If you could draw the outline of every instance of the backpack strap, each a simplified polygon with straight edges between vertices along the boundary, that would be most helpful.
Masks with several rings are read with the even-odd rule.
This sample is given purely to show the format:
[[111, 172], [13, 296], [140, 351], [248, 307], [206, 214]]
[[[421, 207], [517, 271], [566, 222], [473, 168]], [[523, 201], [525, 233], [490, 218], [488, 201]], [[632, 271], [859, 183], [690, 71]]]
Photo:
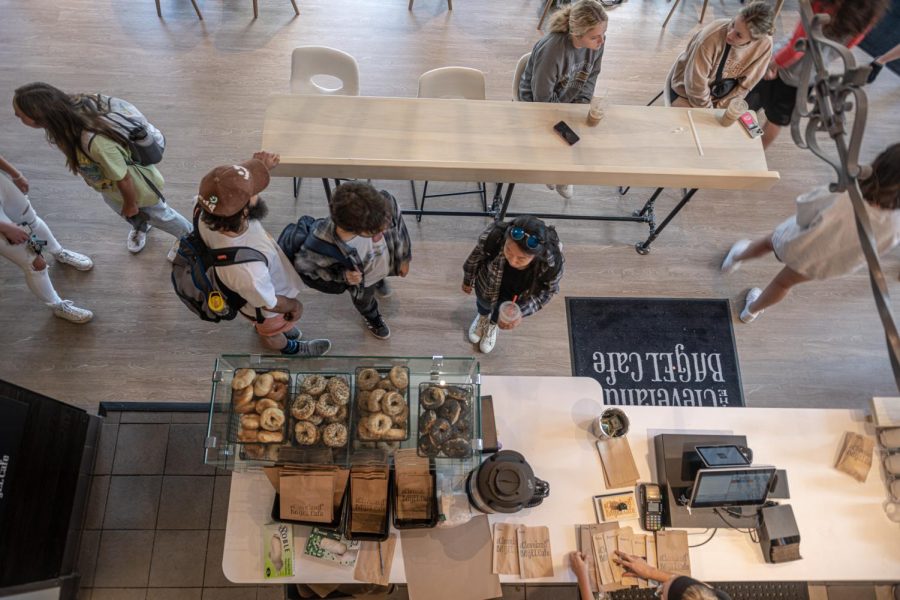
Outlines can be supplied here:
[[330, 257], [334, 259], [343, 265], [351, 269], [355, 267], [350, 259], [342, 253], [337, 246], [326, 242], [314, 235], [311, 230], [303, 245], [307, 249], [318, 254]]
[[488, 261], [493, 260], [501, 250], [509, 223], [501, 222], [496, 224], [495, 228], [489, 233], [485, 241], [484, 248], [485, 255]]

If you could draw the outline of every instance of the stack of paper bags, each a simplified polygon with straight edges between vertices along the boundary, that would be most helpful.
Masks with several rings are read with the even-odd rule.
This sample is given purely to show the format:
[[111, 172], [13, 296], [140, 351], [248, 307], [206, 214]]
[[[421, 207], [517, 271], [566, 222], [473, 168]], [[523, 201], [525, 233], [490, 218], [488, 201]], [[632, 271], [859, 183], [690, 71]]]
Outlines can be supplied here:
[[497, 574], [518, 575], [523, 579], [553, 577], [552, 555], [549, 537], [549, 528], [545, 526], [530, 527], [508, 523], [494, 523], [492, 573]]
[[[632, 587], [647, 588], [652, 584], [647, 580], [625, 576], [622, 568], [612, 560], [617, 550], [625, 553], [639, 556], [645, 558], [649, 565], [668, 571], [686, 575], [690, 574], [689, 553], [686, 532], [674, 530], [657, 532], [656, 537], [652, 534], [635, 533], [630, 527], [620, 527], [617, 522], [602, 523], [578, 526], [578, 538], [581, 551], [585, 554], [593, 591], [611, 592]], [[658, 560], [657, 544], [662, 543], [662, 556], [666, 561]]]
[[339, 514], [341, 504], [347, 484], [349, 471], [333, 465], [284, 465], [264, 468], [265, 474], [279, 495], [279, 509], [281, 518], [286, 520], [328, 524], [333, 522]]

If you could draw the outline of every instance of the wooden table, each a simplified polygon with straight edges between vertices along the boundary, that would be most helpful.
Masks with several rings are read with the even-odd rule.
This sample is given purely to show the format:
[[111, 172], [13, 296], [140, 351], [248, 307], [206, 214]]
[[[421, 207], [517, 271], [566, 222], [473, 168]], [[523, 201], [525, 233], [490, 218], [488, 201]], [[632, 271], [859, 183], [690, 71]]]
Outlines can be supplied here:
[[[503, 218], [516, 215], [508, 210], [514, 183], [566, 183], [578, 185], [671, 187], [767, 191], [780, 179], [778, 173], [768, 170], [760, 139], [751, 139], [739, 125], [724, 128], [715, 120], [720, 110], [691, 110], [704, 153], [699, 154], [685, 109], [647, 106], [609, 106], [601, 123], [593, 128], [586, 124], [587, 105], [439, 99], [288, 95], [273, 97], [266, 113], [261, 147], [281, 155], [281, 163], [272, 174], [297, 177], [396, 179], [509, 183], [501, 204], [500, 185], [489, 212], [404, 210], [405, 214], [435, 214]], [[646, 222], [652, 235], [642, 244], [645, 249], [694, 194], [688, 195], [657, 228], [653, 208], [658, 192], [632, 216], [607, 216], [530, 213], [545, 218]], [[564, 119], [582, 139], [572, 147], [553, 131], [553, 125]]]
[[[708, 544], [691, 550], [692, 574], [708, 581], [892, 581], [900, 580], [900, 526], [888, 520], [881, 506], [886, 494], [877, 466], [863, 485], [831, 467], [844, 431], [865, 432], [870, 428], [860, 411], [838, 410], [624, 406], [631, 423], [629, 438], [642, 482], [654, 479], [652, 437], [659, 433], [732, 433], [746, 435], [757, 464], [772, 464], [787, 470], [792, 505], [801, 535], [801, 561], [772, 565], [764, 562], [759, 546], [737, 530], [721, 529]], [[505, 448], [523, 452], [537, 476], [550, 482], [551, 495], [538, 507], [510, 515], [490, 515], [490, 521], [550, 526], [554, 578], [533, 580], [537, 583], [575, 581], [565, 555], [576, 548], [575, 525], [596, 522], [591, 496], [605, 491], [602, 468], [588, 424], [602, 409], [602, 390], [594, 379], [565, 377], [482, 377], [482, 393], [493, 395], [498, 433]], [[222, 571], [232, 582], [262, 584], [261, 527], [268, 519], [275, 492], [261, 473], [235, 473], [232, 478]], [[324, 583], [352, 582], [352, 571], [301, 557], [291, 582]], [[392, 582], [407, 581], [399, 547], [389, 576]], [[303, 548], [310, 528], [295, 526], [295, 547]], [[702, 530], [689, 530], [691, 545], [705, 540]], [[518, 582], [515, 576], [501, 576], [502, 582]], [[623, 526], [640, 527], [636, 521], [622, 521]]]

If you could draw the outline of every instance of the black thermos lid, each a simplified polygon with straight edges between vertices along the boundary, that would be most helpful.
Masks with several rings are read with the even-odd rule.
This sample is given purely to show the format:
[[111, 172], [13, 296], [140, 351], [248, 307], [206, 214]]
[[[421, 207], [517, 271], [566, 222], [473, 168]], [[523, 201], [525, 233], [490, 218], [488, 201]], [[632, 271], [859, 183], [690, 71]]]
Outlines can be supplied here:
[[479, 494], [486, 504], [494, 511], [504, 513], [515, 512], [521, 509], [533, 498], [535, 491], [535, 477], [532, 469], [525, 460], [524, 456], [517, 452], [508, 450], [502, 450], [489, 458], [480, 466], [477, 476], [477, 482]]

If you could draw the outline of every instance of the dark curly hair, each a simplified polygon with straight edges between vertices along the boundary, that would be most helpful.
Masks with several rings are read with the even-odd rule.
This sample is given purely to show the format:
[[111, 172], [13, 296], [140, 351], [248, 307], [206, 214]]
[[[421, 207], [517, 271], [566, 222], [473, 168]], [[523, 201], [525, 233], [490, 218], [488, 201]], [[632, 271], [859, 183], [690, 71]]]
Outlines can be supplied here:
[[881, 19], [888, 7], [888, 0], [824, 0], [831, 8], [831, 21], [823, 27], [824, 34], [830, 39], [836, 41], [842, 41], [846, 38], [853, 38], [863, 33]]
[[355, 234], [375, 234], [383, 231], [390, 226], [392, 216], [390, 207], [386, 198], [370, 184], [356, 181], [344, 183], [337, 187], [332, 197], [330, 208], [331, 218], [334, 224], [340, 228]]
[[872, 173], [870, 177], [860, 181], [860, 186], [863, 196], [869, 204], [885, 209], [895, 210], [900, 209], [900, 143], [895, 143], [880, 153], [871, 165]]
[[[546, 260], [550, 253], [559, 254], [559, 236], [554, 227], [548, 225], [539, 218], [527, 215], [517, 217], [508, 223], [505, 237], [517, 245], [520, 250], [526, 253]], [[542, 242], [534, 250], [527, 245], [528, 238], [524, 237], [520, 240], [513, 240], [511, 236], [512, 228], [521, 227], [529, 236], [533, 236]]]

